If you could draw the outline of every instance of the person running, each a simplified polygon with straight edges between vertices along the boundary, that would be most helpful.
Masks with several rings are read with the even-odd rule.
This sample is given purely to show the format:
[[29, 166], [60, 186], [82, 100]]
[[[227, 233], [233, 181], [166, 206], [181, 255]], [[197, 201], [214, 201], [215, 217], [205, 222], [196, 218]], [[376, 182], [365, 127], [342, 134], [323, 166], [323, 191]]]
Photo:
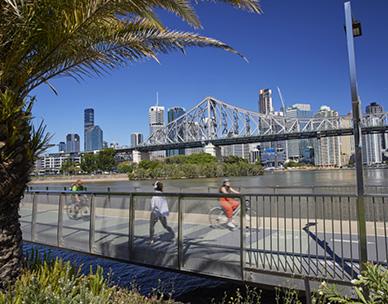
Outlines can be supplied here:
[[[224, 210], [228, 220], [227, 222], [227, 226], [232, 229], [236, 228], [236, 225], [233, 223], [232, 218], [234, 210], [241, 204], [236, 200], [231, 198], [221, 197], [220, 200], [220, 204]], [[237, 194], [241, 193], [232, 188], [229, 179], [225, 179], [222, 185], [219, 190], [220, 193], [230, 194], [235, 193], [233, 194]]]
[[[167, 218], [169, 214], [168, 204], [166, 198], [162, 196], [156, 195], [152, 197], [151, 202], [150, 226], [150, 238], [149, 243], [152, 244], [154, 243], [154, 230], [155, 224], [159, 221], [166, 230], [174, 237], [175, 235], [173, 229], [169, 226], [167, 222]], [[154, 189], [156, 193], [163, 193], [163, 183], [157, 180], [154, 185]]]

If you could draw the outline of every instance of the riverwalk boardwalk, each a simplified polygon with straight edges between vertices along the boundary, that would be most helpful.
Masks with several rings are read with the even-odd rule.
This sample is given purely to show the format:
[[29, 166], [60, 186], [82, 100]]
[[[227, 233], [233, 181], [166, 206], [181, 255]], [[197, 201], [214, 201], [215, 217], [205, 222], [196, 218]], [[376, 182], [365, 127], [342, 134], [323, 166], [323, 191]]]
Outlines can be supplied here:
[[[150, 201], [153, 193], [118, 193], [86, 192], [81, 194], [91, 212], [78, 220], [70, 219], [66, 211], [74, 202], [73, 194], [67, 192], [43, 191], [32, 191], [26, 193], [20, 209], [23, 234], [23, 240], [98, 255], [148, 266], [261, 284], [287, 286], [292, 279], [293, 287], [303, 289], [306, 279], [317, 282], [323, 280], [346, 284], [359, 274], [359, 240], [356, 210], [356, 195], [272, 194], [257, 194], [233, 195], [250, 206], [247, 213], [237, 218], [238, 228], [232, 231], [222, 226], [213, 227], [209, 222], [208, 211], [218, 205], [220, 194], [202, 193], [165, 193], [171, 213], [168, 220], [176, 235], [171, 235], [157, 223], [155, 243], [149, 244], [149, 233]], [[367, 242], [368, 260], [387, 266], [388, 254], [388, 195], [365, 195], [367, 230]]]

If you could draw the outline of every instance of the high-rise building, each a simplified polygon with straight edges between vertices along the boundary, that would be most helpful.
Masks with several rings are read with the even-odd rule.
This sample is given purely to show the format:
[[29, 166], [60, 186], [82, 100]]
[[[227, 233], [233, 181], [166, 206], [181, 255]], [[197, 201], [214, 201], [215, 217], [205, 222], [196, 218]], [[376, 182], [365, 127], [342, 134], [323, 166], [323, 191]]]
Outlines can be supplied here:
[[80, 138], [78, 134], [67, 134], [66, 139], [66, 152], [69, 153], [80, 152]]
[[94, 109], [92, 108], [88, 108], [84, 110], [84, 128], [86, 129], [90, 127], [94, 126]]
[[142, 133], [134, 132], [136, 133], [131, 133], [131, 147], [135, 147], [142, 143], [143, 141], [143, 135]]
[[376, 114], [383, 113], [383, 107], [377, 103], [376, 102], [372, 102], [367, 106], [366, 107], [366, 113], [369, 114]]
[[103, 148], [103, 133], [102, 129], [98, 126], [94, 124], [94, 109], [90, 108], [84, 110], [84, 151], [92, 151], [99, 150]]
[[66, 143], [61, 141], [60, 143], [59, 141], [58, 148], [58, 152], [66, 152]]
[[[303, 127], [303, 119], [305, 119], [307, 124], [308, 119], [312, 117], [311, 104], [304, 104], [298, 103], [300, 104], [295, 104], [290, 107], [286, 110], [286, 117], [293, 119], [299, 119], [302, 127]], [[299, 139], [297, 140], [292, 140], [288, 141], [287, 150], [288, 148], [288, 159], [298, 160], [303, 158], [303, 153], [307, 147], [312, 145], [311, 139]], [[291, 121], [290, 123], [292, 123], [292, 119]]]
[[[323, 138], [318, 138], [314, 140], [314, 159], [315, 165], [319, 166], [328, 167], [341, 167], [340, 142], [339, 137], [325, 137]], [[338, 118], [338, 112], [332, 110], [327, 106], [321, 106], [319, 111], [313, 117], [320, 118], [324, 118], [329, 119], [323, 123], [319, 122], [321, 125], [321, 129], [329, 129], [339, 123]], [[333, 118], [330, 123], [330, 118]]]
[[272, 90], [268, 89], [261, 89], [259, 92], [259, 112], [266, 115], [271, 113], [274, 111], [272, 101]]
[[156, 131], [164, 127], [164, 114], [165, 108], [162, 106], [157, 105], [155, 106], [151, 106], [149, 109], [149, 128], [150, 136]]
[[[387, 140], [386, 136], [382, 136], [381, 134], [367, 134], [362, 137], [362, 141], [363, 147], [362, 151], [363, 153], [363, 160], [364, 164], [371, 165], [375, 164], [382, 163], [383, 159], [383, 155], [384, 149], [387, 149]], [[385, 112], [382, 106], [375, 102], [371, 102], [366, 108], [366, 114], [372, 115], [376, 115]], [[378, 117], [371, 117], [367, 120], [369, 121], [369, 126], [377, 126], [381, 123]]]
[[85, 138], [86, 144], [85, 151], [90, 151], [101, 150], [103, 147], [103, 132], [101, 128], [99, 126], [95, 125], [85, 130]]
[[[168, 109], [167, 114], [168, 124], [185, 114], [185, 109], [181, 107], [173, 107]], [[167, 150], [166, 153], [167, 157], [168, 157], [176, 155], [184, 155], [186, 150], [182, 149], [174, 149], [172, 150]], [[169, 131], [169, 133], [172, 137], [179, 136], [183, 139], [183, 132], [182, 130], [178, 131], [171, 128]]]

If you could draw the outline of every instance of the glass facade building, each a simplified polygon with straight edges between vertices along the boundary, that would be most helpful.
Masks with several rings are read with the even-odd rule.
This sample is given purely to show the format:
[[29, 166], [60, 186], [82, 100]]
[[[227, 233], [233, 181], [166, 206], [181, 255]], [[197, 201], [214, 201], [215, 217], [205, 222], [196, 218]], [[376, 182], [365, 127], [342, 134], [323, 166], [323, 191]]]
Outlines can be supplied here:
[[78, 134], [67, 134], [66, 139], [66, 150], [65, 152], [69, 153], [80, 152], [80, 138]]
[[[168, 123], [170, 123], [180, 117], [185, 114], [185, 109], [181, 107], [171, 107], [173, 108], [169, 108], [167, 113]], [[175, 149], [173, 150], [167, 150], [166, 152], [166, 156], [168, 157], [176, 155], [184, 155], [185, 153], [185, 149]], [[180, 131], [170, 130], [169, 133], [174, 132], [178, 132]], [[183, 134], [179, 134], [181, 135], [182, 138], [183, 136]]]

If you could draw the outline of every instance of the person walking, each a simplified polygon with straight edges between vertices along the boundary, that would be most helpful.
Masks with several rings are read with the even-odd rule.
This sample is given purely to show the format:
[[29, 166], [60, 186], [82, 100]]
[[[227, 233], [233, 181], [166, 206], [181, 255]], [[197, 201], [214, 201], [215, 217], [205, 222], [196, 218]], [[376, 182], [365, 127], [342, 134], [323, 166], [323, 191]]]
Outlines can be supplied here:
[[[167, 220], [169, 213], [168, 204], [166, 198], [162, 196], [156, 195], [152, 197], [151, 202], [150, 226], [150, 238], [149, 243], [152, 244], [154, 243], [154, 232], [155, 224], [159, 221], [166, 230], [175, 238], [175, 234], [172, 228], [168, 225]], [[154, 189], [156, 193], [163, 193], [163, 183], [157, 180], [154, 185]]]
[[[233, 229], [237, 226], [233, 223], [232, 218], [234, 210], [241, 204], [236, 200], [231, 198], [221, 197], [219, 201], [221, 206], [224, 210], [227, 218], [228, 219], [227, 223], [227, 227]], [[220, 193], [230, 194], [235, 193], [233, 194], [237, 194], [241, 193], [232, 188], [229, 179], [225, 179], [222, 185], [219, 190]]]

